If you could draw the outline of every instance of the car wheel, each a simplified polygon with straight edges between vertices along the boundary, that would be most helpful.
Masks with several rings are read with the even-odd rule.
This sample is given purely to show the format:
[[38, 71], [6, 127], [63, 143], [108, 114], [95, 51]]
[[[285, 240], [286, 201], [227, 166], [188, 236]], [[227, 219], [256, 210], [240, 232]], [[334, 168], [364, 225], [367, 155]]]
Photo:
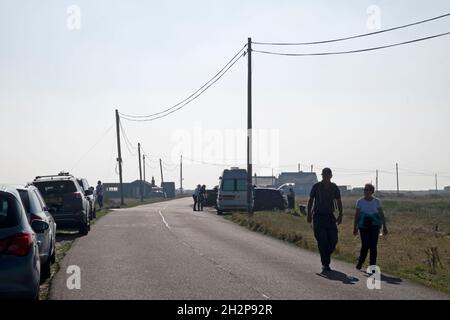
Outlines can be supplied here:
[[217, 210], [217, 215], [223, 215], [223, 211], [221, 210]]
[[44, 264], [41, 269], [41, 283], [45, 281], [46, 279], [50, 278], [51, 274], [51, 256], [48, 256], [47, 260]]
[[86, 220], [85, 222], [80, 224], [79, 230], [79, 234], [83, 235], [87, 235], [89, 232], [90, 227], [88, 223], [89, 218], [87, 217], [86, 216]]
[[53, 252], [50, 259], [51, 259], [51, 263], [54, 264], [56, 261], [56, 248], [54, 248]]

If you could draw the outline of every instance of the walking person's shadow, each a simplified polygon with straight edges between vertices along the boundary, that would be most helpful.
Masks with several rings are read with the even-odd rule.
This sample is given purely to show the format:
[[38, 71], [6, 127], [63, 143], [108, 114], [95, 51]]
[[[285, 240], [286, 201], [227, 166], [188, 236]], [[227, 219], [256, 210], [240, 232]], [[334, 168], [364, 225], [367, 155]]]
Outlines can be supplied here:
[[344, 284], [348, 284], [352, 285], [359, 281], [359, 279], [348, 275], [344, 273], [334, 270], [330, 270], [332, 271], [328, 271], [320, 273], [315, 273], [319, 276], [332, 281], [338, 281], [343, 283]]
[[[380, 280], [383, 282], [394, 285], [400, 285], [403, 281], [401, 278], [389, 276], [382, 273], [381, 274]], [[367, 278], [371, 276], [372, 275], [364, 271], [364, 276]]]

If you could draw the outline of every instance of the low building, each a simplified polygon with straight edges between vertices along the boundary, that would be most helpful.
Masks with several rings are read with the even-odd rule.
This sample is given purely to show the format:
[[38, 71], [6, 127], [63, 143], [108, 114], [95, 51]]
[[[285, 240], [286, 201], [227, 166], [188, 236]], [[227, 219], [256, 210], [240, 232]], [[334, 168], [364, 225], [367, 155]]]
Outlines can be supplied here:
[[444, 191], [445, 193], [449, 193], [450, 195], [450, 186], [446, 186], [445, 188], [444, 186]]
[[176, 192], [175, 183], [173, 182], [163, 182], [161, 185], [162, 189], [163, 187], [163, 192], [166, 194], [167, 198], [175, 198], [176, 196]]
[[[136, 180], [129, 183], [123, 183], [123, 194], [124, 198], [135, 199], [141, 199], [141, 180]], [[164, 196], [163, 188], [154, 186], [153, 184], [142, 180], [142, 186], [143, 190], [144, 198], [150, 198], [155, 197]], [[120, 183], [104, 183], [103, 185], [105, 198], [110, 198], [117, 199], [121, 197], [120, 187]]]
[[257, 176], [257, 174], [256, 173], [253, 177], [253, 185], [259, 187], [273, 187], [275, 186], [276, 178], [275, 176]]

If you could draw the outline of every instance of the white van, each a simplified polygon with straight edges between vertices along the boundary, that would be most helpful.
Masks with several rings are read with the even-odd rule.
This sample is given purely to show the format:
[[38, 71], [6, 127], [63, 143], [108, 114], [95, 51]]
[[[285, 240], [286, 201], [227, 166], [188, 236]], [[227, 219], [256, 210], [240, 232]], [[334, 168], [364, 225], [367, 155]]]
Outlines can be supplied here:
[[[247, 211], [248, 206], [247, 201], [247, 170], [244, 169], [234, 168], [224, 170], [220, 180], [219, 188], [217, 198], [217, 214], [220, 215], [224, 212], [229, 211]], [[252, 207], [253, 205], [253, 198], [252, 200]]]

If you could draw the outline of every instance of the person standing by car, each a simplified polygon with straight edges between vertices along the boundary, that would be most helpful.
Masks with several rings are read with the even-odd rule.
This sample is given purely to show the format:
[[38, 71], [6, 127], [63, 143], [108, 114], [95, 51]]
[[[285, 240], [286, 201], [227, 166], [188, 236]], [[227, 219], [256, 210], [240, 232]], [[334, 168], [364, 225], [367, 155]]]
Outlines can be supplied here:
[[193, 197], [194, 202], [193, 211], [197, 211], [197, 205], [199, 201], [200, 187], [199, 183], [194, 191], [193, 196]]
[[[338, 241], [338, 232], [337, 225], [342, 224], [343, 210], [340, 191], [336, 184], [331, 182], [332, 172], [330, 168], [324, 168], [322, 171], [322, 181], [317, 183], [312, 187], [308, 204], [308, 209], [307, 222], [310, 223], [313, 221], [314, 234], [317, 241], [322, 263], [322, 272], [331, 271], [330, 265], [331, 261], [331, 256], [335, 249]], [[336, 203], [339, 211], [339, 216], [336, 218], [334, 214], [335, 208]]]
[[293, 189], [294, 188], [289, 188], [288, 199], [288, 205], [289, 209], [295, 209], [295, 193]]
[[379, 199], [373, 196], [375, 189], [372, 184], [366, 184], [364, 188], [364, 196], [357, 201], [356, 206], [356, 212], [354, 222], [353, 234], [357, 236], [359, 231], [361, 242], [361, 250], [356, 269], [361, 270], [370, 249], [370, 266], [375, 266], [377, 258], [377, 247], [381, 226], [383, 226], [383, 234], [386, 235], [388, 234], [383, 210]]
[[199, 208], [198, 207], [199, 211], [203, 211], [203, 207], [207, 196], [206, 195], [206, 185], [204, 185], [200, 187], [199, 196], [198, 204]]
[[101, 181], [98, 181], [98, 183], [96, 187], [96, 199], [99, 205], [100, 209], [100, 211], [103, 207], [103, 199], [104, 195], [103, 186]]

